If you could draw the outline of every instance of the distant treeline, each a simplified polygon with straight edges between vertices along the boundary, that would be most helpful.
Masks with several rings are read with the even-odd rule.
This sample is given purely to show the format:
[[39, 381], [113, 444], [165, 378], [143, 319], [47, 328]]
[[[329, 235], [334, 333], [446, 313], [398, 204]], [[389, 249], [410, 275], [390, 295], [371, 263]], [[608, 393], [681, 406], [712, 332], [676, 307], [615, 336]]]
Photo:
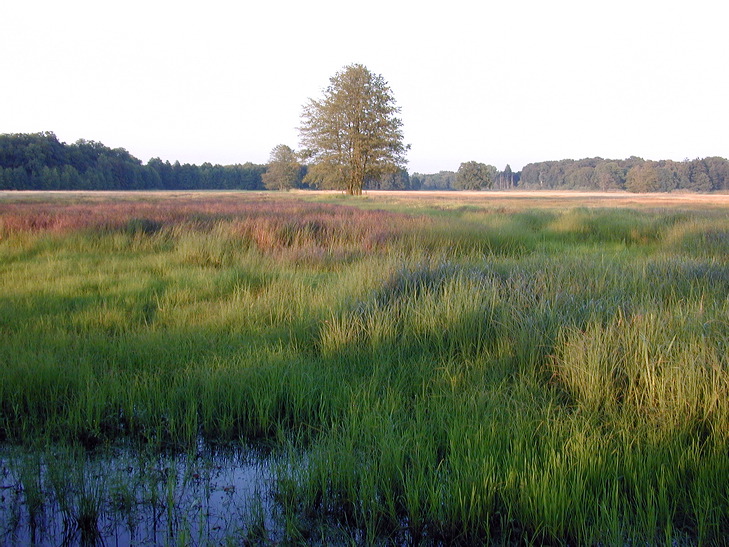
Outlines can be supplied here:
[[139, 190], [158, 189], [177, 190], [200, 189], [236, 189], [259, 190], [264, 188], [261, 176], [267, 167], [250, 163], [242, 165], [223, 166], [206, 163], [200, 166], [187, 164], [164, 162], [158, 158], [152, 159], [145, 165], [123, 148], [112, 149], [98, 142], [82, 140], [70, 145], [60, 142], [52, 132], [31, 134], [10, 134], [0, 135], [0, 190]]
[[[432, 174], [414, 173], [410, 178], [410, 188], [417, 190], [471, 190], [481, 188], [490, 188], [504, 190], [519, 187], [520, 173], [512, 171], [508, 164], [502, 172], [492, 165], [479, 164], [475, 162], [462, 163], [458, 172], [450, 171], [442, 171]], [[459, 172], [463, 175], [464, 167], [473, 164], [483, 167], [485, 171], [485, 176], [482, 184], [468, 184], [468, 177], [459, 176]]]
[[[653, 161], [632, 157], [624, 160], [613, 160], [598, 158], [552, 161], [527, 164], [520, 172], [512, 172], [509, 166], [500, 172], [492, 166], [486, 166], [492, 171], [490, 187], [496, 189], [520, 188], [525, 189], [544, 189], [611, 190], [626, 190], [634, 192], [669, 192], [679, 190], [699, 192], [729, 191], [729, 160], [719, 157], [711, 157], [678, 162], [670, 160]], [[433, 174], [413, 174], [410, 178], [412, 189], [453, 190], [464, 189], [456, 171], [443, 171]]]
[[678, 190], [686, 190], [698, 192], [724, 191], [729, 190], [729, 160], [719, 157], [711, 157], [678, 162], [670, 160], [652, 161], [632, 157], [625, 160], [610, 160], [599, 158], [553, 161], [527, 164], [522, 170], [520, 176], [520, 187], [527, 189], [585, 189], [606, 191], [618, 189], [636, 192], [668, 192]]
[[[80, 140], [70, 145], [59, 141], [52, 131], [32, 134], [0, 134], [0, 190], [153, 190], [232, 189], [261, 190], [265, 188], [262, 178], [267, 166], [250, 163], [224, 166], [207, 163], [200, 165], [173, 163], [153, 157], [146, 165], [122, 148], [113, 149], [94, 141]], [[508, 165], [502, 172], [494, 167], [469, 162], [461, 165], [460, 173], [467, 164], [480, 165], [484, 168], [484, 183], [476, 187], [540, 189], [625, 190], [639, 192], [686, 190], [700, 192], [729, 191], [729, 161], [718, 156], [679, 162], [669, 160], [653, 161], [632, 157], [624, 160], [613, 160], [598, 158], [539, 162], [526, 165], [521, 172], [513, 172]], [[366, 182], [366, 188], [389, 190], [457, 190], [467, 188], [463, 183], [469, 179], [452, 170], [431, 174], [409, 173], [402, 169], [395, 174]]]

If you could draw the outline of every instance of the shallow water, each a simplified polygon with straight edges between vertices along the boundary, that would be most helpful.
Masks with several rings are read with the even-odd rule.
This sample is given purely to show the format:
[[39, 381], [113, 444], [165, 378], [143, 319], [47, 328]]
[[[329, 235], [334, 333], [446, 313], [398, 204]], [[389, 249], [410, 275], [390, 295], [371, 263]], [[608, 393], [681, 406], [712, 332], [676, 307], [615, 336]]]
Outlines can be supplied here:
[[89, 453], [79, 449], [51, 448], [35, 451], [13, 447], [0, 447], [0, 545], [52, 545], [71, 544], [104, 545], [224, 544], [229, 541], [239, 543], [246, 538], [273, 539], [271, 530], [275, 530], [271, 490], [272, 478], [271, 456], [253, 449], [213, 449], [201, 446], [196, 452], [184, 454], [141, 453], [122, 448]]

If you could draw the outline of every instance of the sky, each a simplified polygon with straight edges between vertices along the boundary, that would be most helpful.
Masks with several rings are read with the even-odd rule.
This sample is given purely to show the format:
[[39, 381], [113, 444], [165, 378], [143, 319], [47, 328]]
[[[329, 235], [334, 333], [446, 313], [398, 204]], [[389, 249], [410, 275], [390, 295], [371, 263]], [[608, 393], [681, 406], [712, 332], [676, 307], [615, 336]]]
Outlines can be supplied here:
[[309, 98], [321, 98], [330, 78], [349, 64], [361, 63], [388, 82], [401, 112], [410, 172], [426, 173], [458, 169], [461, 162], [474, 161], [519, 170], [529, 162], [592, 157], [619, 159], [635, 156], [655, 160], [729, 155], [729, 4], [715, 0], [624, 0], [589, 2], [584, 0], [418, 1], [264, 0], [248, 1], [128, 0], [122, 3], [93, 0], [0, 0], [0, 133], [54, 132], [61, 141], [95, 140], [113, 148], [122, 147], [144, 162], [152, 158], [198, 164], [266, 163], [276, 144], [298, 148], [301, 109]]

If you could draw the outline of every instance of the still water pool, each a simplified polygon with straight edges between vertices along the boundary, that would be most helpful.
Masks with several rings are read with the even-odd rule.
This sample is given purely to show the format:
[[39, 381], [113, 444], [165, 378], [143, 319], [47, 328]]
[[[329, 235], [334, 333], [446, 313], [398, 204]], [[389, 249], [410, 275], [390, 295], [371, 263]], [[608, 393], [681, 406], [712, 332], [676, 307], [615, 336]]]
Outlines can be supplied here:
[[181, 454], [137, 451], [126, 448], [117, 448], [91, 452], [73, 448], [53, 447], [32, 450], [15, 447], [0, 447], [0, 545], [192, 545], [238, 544], [252, 538], [275, 541], [276, 517], [271, 493], [273, 458], [270, 453], [251, 448], [216, 448], [200, 445], [197, 450]]

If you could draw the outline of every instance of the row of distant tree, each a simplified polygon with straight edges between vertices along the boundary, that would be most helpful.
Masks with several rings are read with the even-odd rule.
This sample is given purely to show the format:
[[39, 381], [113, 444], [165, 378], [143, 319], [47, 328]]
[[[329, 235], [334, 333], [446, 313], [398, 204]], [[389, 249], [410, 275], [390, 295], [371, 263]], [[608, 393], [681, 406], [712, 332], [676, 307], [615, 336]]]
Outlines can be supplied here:
[[719, 157], [710, 157], [679, 162], [670, 160], [654, 161], [647, 161], [637, 157], [632, 157], [624, 160], [612, 160], [597, 158], [540, 162], [526, 165], [521, 171], [519, 184], [525, 189], [591, 189], [604, 191], [617, 189], [635, 192], [668, 192], [678, 190], [685, 190], [698, 192], [729, 191], [729, 160]]
[[135, 190], [158, 189], [180, 190], [195, 189], [241, 189], [252, 190], [263, 189], [262, 176], [267, 166], [248, 163], [241, 165], [223, 166], [207, 163], [200, 165], [180, 164], [153, 158], [145, 165], [123, 148], [110, 148], [98, 142], [82, 140], [70, 145], [60, 142], [52, 132], [30, 134], [10, 134], [0, 135], [0, 189], [13, 190]]
[[412, 188], [423, 190], [455, 190], [510, 189], [515, 188], [519, 185], [520, 173], [512, 171], [508, 164], [503, 171], [499, 171], [495, 166], [472, 161], [462, 163], [457, 171], [442, 171], [432, 174], [426, 174], [414, 173], [410, 178]]
[[[227, 189], [250, 190], [308, 188], [310, 184], [304, 181], [308, 168], [295, 160], [294, 174], [284, 172], [286, 180], [281, 182], [280, 165], [275, 164], [272, 152], [272, 162], [266, 165], [249, 163], [223, 166], [206, 163], [200, 165], [173, 163], [153, 157], [146, 165], [122, 148], [113, 149], [94, 141], [80, 140], [70, 145], [59, 141], [53, 132], [29, 134], [0, 134], [0, 190], [158, 190]], [[401, 169], [392, 174], [383, 175], [377, 179], [368, 180], [367, 189], [411, 189], [408, 172]], [[290, 148], [280, 144], [274, 151], [281, 149], [294, 154]]]
[[[30, 134], [0, 134], [0, 190], [146, 190], [237, 189], [248, 190], [306, 188], [312, 185], [307, 176], [308, 166], [301, 164], [298, 156], [289, 146], [281, 145], [274, 147], [268, 165], [250, 163], [224, 166], [207, 163], [200, 165], [173, 163], [155, 157], [145, 164], [122, 148], [113, 149], [94, 141], [80, 140], [70, 145], [59, 141], [52, 132]], [[551, 161], [527, 164], [520, 172], [513, 172], [508, 164], [502, 172], [493, 166], [473, 161], [462, 163], [457, 171], [443, 171], [432, 174], [409, 173], [402, 169], [365, 180], [365, 189], [400, 190], [473, 190], [490, 188], [627, 190], [637, 192], [686, 190], [700, 192], [729, 191], [729, 160], [717, 157], [682, 161], [648, 161], [635, 157], [624, 160], [591, 159]]]
[[[96, 141], [80, 140], [70, 145], [62, 142], [51, 132], [30, 134], [0, 134], [0, 190], [143, 190], [238, 189], [249, 190], [307, 188], [312, 184], [307, 180], [308, 167], [300, 163], [298, 155], [287, 145], [278, 145], [273, 149], [268, 165], [250, 163], [224, 166], [207, 163], [199, 165], [172, 163], [154, 157], [145, 165], [123, 148], [112, 149]], [[495, 167], [475, 162], [468, 162], [461, 165], [458, 172], [445, 171], [434, 174], [415, 174], [411, 176], [403, 169], [366, 179], [364, 189], [399, 190], [446, 190], [514, 187], [518, 182], [520, 174], [511, 172], [508, 166], [504, 172], [499, 172]]]

